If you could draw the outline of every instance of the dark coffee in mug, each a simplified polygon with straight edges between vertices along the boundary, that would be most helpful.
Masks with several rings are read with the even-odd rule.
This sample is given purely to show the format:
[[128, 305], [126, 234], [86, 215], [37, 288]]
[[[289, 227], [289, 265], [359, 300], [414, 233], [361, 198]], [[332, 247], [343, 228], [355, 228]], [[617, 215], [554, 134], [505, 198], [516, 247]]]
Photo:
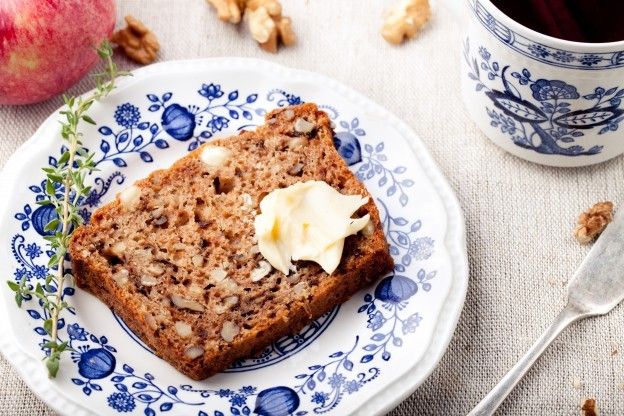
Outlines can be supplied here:
[[597, 43], [602, 42], [611, 42], [624, 40], [624, 0], [491, 0], [493, 4], [509, 17], [519, 23], [538, 32], [554, 37], [571, 41]]

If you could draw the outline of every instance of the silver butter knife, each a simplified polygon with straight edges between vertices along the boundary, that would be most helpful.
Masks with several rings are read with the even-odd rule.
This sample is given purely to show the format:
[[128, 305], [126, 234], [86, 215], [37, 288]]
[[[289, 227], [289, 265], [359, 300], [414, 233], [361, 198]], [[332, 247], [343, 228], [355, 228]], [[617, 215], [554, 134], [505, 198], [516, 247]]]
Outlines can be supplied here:
[[624, 299], [624, 212], [615, 217], [596, 242], [568, 284], [568, 301], [565, 307], [541, 336], [527, 352], [509, 371], [484, 399], [470, 412], [468, 416], [481, 416], [492, 415], [516, 385], [559, 334], [570, 324], [581, 319], [593, 316], [604, 315], [610, 311]]

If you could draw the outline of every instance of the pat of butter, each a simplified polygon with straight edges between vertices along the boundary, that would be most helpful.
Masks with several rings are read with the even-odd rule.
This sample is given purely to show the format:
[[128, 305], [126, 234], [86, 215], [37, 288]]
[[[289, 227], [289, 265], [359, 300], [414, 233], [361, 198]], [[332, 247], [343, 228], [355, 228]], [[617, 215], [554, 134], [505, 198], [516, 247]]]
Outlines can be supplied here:
[[261, 213], [256, 216], [254, 226], [260, 252], [273, 267], [287, 275], [295, 268], [291, 261], [306, 260], [317, 262], [329, 275], [335, 271], [341, 259], [345, 238], [363, 229], [370, 221], [369, 214], [357, 219], [350, 218], [360, 207], [367, 203], [368, 197], [342, 194], [323, 181], [308, 181], [294, 184], [286, 188], [277, 189], [268, 194], [260, 203]]
[[208, 145], [204, 147], [200, 155], [200, 160], [207, 165], [210, 166], [216, 167], [224, 165], [231, 155], [231, 151], [225, 147]]

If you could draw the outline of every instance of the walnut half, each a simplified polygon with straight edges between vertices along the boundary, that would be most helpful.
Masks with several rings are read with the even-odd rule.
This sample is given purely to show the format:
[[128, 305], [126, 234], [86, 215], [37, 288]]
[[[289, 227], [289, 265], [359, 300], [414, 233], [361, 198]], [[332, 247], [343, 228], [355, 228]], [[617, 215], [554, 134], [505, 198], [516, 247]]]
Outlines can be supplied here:
[[258, 42], [260, 47], [266, 51], [276, 53], [280, 43], [289, 46], [296, 42], [294, 31], [293, 32], [290, 18], [283, 17], [281, 4], [276, 0], [247, 0], [247, 4], [245, 14], [249, 29], [254, 39]]
[[263, 50], [273, 53], [277, 52], [279, 45], [289, 46], [295, 43], [296, 39], [290, 18], [282, 16], [282, 6], [278, 0], [205, 0], [215, 7], [219, 19], [233, 24], [238, 24], [244, 14], [250, 32], [252, 36]]
[[222, 21], [231, 23], [236, 24], [240, 22], [245, 6], [245, 0], [207, 0], [208, 3], [212, 4], [215, 8], [217, 12], [218, 18]]
[[578, 216], [577, 225], [574, 230], [574, 235], [580, 244], [588, 244], [600, 235], [613, 218], [613, 203], [609, 201], [599, 202]]
[[112, 36], [111, 41], [119, 46], [123, 51], [127, 57], [139, 63], [144, 65], [152, 63], [155, 59], [160, 47], [159, 43], [155, 35], [140, 21], [132, 16], [128, 15], [125, 19], [127, 27], [116, 32]]
[[430, 18], [431, 12], [428, 0], [403, 0], [388, 12], [382, 28], [381, 33], [385, 40], [394, 44], [401, 44], [406, 38], [411, 39], [415, 36]]

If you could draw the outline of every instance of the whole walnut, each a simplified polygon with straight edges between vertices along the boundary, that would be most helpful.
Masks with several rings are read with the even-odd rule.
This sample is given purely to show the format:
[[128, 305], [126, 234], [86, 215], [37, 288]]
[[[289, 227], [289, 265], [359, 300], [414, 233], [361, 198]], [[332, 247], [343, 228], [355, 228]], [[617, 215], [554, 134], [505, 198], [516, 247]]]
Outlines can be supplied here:
[[151, 63], [155, 60], [160, 47], [159, 43], [155, 35], [140, 21], [132, 16], [125, 16], [127, 27], [116, 32], [112, 36], [111, 41], [119, 46], [126, 56], [137, 62], [145, 65]]

